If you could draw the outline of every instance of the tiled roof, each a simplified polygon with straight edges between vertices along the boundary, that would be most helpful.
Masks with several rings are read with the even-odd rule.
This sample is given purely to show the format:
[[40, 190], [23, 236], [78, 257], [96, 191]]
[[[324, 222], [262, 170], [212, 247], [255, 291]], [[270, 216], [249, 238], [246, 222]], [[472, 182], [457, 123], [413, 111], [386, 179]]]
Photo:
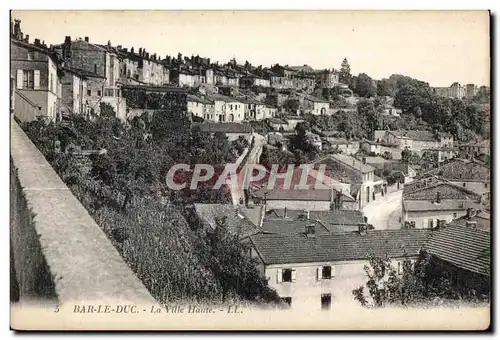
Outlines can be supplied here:
[[482, 207], [480, 204], [470, 201], [463, 202], [456, 200], [443, 200], [438, 204], [430, 201], [424, 200], [405, 200], [403, 203], [405, 211], [411, 211], [415, 212], [422, 211], [441, 211], [462, 210], [466, 210], [469, 208], [479, 209]]
[[188, 94], [187, 99], [189, 101], [201, 103], [206, 104], [212, 104], [214, 103], [205, 98], [200, 97], [190, 94]]
[[[322, 222], [322, 224], [328, 227], [331, 225], [339, 226], [348, 225], [354, 225], [356, 226], [360, 223], [364, 223], [364, 217], [360, 211], [348, 210], [334, 210], [330, 211], [309, 211], [310, 220], [318, 220]], [[288, 220], [295, 220], [303, 218], [305, 212], [302, 210], [287, 210], [287, 214]], [[274, 209], [267, 212], [266, 218], [279, 218], [283, 219], [285, 213], [285, 209]]]
[[232, 102], [236, 102], [237, 103], [241, 102], [239, 99], [232, 97], [216, 94], [214, 94], [207, 97], [208, 98], [211, 100], [216, 101]]
[[328, 234], [329, 230], [323, 226], [320, 222], [311, 219], [309, 220], [304, 220], [282, 219], [264, 219], [262, 226], [263, 233], [280, 234], [288, 235], [295, 234], [305, 234], [306, 226], [313, 225], [315, 226], [315, 232], [319, 234]]
[[238, 211], [235, 207], [230, 204], [201, 204], [197, 203], [194, 204], [195, 210], [199, 218], [212, 228], [216, 228], [216, 218], [226, 217], [227, 227], [230, 232], [243, 238], [256, 233], [260, 230], [243, 214]]
[[478, 194], [459, 186], [437, 179], [425, 185], [425, 180], [416, 181], [409, 186], [404, 188], [403, 195], [404, 199], [423, 200], [433, 200], [437, 197], [438, 191], [441, 199], [468, 200], [474, 200], [480, 197]]
[[277, 124], [286, 124], [288, 123], [284, 120], [279, 118], [268, 118], [268, 120], [270, 123]]
[[[435, 136], [435, 135], [432, 131], [416, 130], [396, 130], [392, 131], [387, 131], [397, 137], [405, 137], [409, 139], [421, 141], [438, 141], [438, 140]], [[438, 136], [443, 136], [447, 137], [452, 136], [449, 134], [440, 132]]]
[[445, 179], [451, 180], [468, 181], [474, 180], [481, 181], [490, 181], [490, 170], [487, 166], [478, 163], [460, 159], [454, 159], [443, 164], [436, 168], [429, 170], [421, 176], [432, 175], [439, 176]]
[[375, 170], [376, 169], [367, 164], [364, 164], [359, 160], [351, 156], [342, 154], [333, 154], [317, 159], [311, 163], [313, 163], [316, 165], [323, 164], [327, 160], [332, 160], [337, 161], [355, 170], [360, 171], [363, 173], [367, 173]]
[[489, 232], [472, 227], [456, 226], [448, 226], [434, 232], [434, 233], [424, 248], [428, 253], [454, 265], [457, 267], [473, 272], [489, 276], [491, 240], [491, 235]]
[[467, 222], [474, 221], [477, 223], [477, 227], [478, 229], [487, 230], [487, 231], [491, 230], [491, 220], [490, 213], [486, 211], [478, 211], [476, 214], [471, 217], [463, 216], [450, 222], [448, 226], [460, 226], [465, 227], [467, 223]]
[[357, 232], [350, 232], [330, 234], [319, 234], [314, 237], [296, 234], [291, 235], [259, 233], [251, 236], [250, 239], [260, 257], [265, 264], [276, 264], [322, 262], [354, 260], [366, 260], [370, 255], [381, 256], [387, 255], [391, 257], [403, 257], [405, 253], [409, 256], [416, 256], [427, 239], [430, 232], [424, 229], [401, 229], [397, 230], [370, 230], [365, 235], [361, 235]]
[[[269, 171], [263, 179], [257, 183], [251, 182], [256, 187], [261, 187], [252, 194], [257, 197], [263, 198], [265, 197], [270, 200], [303, 200], [326, 201], [330, 201], [332, 197], [332, 193], [336, 195], [336, 194], [340, 193], [334, 189], [328, 188], [329, 189], [316, 188], [317, 176], [319, 181], [318, 173], [315, 169], [311, 169], [308, 174], [306, 182], [310, 189], [300, 189], [295, 187], [301, 184], [302, 170], [302, 168], [296, 168], [292, 173], [289, 187], [285, 186], [285, 179], [281, 178], [277, 178], [272, 189], [270, 191], [267, 187], [271, 174]], [[342, 193], [343, 200], [348, 201], [356, 201], [350, 196]], [[329, 178], [325, 175], [322, 182], [323, 183], [328, 186], [329, 182]]]
[[322, 99], [309, 95], [306, 95], [304, 99], [314, 102], [323, 103], [329, 103], [329, 101]]
[[212, 133], [220, 132], [225, 133], [251, 133], [252, 131], [251, 125], [247, 123], [225, 122], [204, 122], [202, 123], [193, 123], [193, 127], [198, 126], [202, 131]]

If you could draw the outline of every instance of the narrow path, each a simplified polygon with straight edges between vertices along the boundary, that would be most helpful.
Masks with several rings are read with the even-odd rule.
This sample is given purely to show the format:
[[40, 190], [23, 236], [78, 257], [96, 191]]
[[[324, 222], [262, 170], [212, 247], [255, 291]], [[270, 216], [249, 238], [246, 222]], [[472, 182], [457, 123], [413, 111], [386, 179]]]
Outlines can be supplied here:
[[372, 224], [377, 229], [400, 229], [399, 219], [401, 212], [401, 208], [402, 190], [401, 190], [387, 194], [385, 197], [377, 197], [377, 199], [367, 204], [363, 209], [363, 213], [368, 219], [368, 223]]

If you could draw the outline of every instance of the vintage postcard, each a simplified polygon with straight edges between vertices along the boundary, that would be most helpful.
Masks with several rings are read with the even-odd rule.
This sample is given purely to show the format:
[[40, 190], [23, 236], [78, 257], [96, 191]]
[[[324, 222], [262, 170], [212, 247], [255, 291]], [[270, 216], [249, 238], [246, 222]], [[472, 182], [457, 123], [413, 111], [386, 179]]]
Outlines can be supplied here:
[[22, 330], [489, 330], [491, 321], [491, 171], [490, 12], [478, 11], [47, 11], [12, 10], [10, 26], [10, 281], [11, 329]]

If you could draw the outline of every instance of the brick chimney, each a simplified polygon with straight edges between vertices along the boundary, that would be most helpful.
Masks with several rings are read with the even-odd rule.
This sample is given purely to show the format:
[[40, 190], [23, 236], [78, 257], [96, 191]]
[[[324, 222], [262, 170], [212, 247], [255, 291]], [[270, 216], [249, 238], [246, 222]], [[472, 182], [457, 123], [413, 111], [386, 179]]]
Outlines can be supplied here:
[[89, 43], [87, 42], [89, 42], [89, 37], [87, 36], [84, 37], [85, 42]]
[[307, 237], [315, 237], [315, 224], [307, 224], [305, 228], [305, 233]]
[[150, 56], [148, 51], [147, 53], [146, 51], [145, 56], [145, 57], [149, 59], [149, 55]]
[[36, 38], [34, 41], [34, 45], [36, 46], [40, 46], [41, 45], [40, 40], [41, 39]]
[[143, 57], [142, 56], [143, 50], [141, 49], [143, 48], [139, 48], [139, 56]]
[[27, 43], [29, 43], [29, 35], [26, 35], [24, 41]]

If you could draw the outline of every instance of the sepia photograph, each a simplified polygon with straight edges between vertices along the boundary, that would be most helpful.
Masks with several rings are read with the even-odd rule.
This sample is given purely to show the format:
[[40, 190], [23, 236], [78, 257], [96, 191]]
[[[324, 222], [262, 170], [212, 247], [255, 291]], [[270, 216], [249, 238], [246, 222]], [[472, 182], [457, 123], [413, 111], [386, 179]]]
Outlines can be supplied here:
[[258, 331], [322, 330], [337, 331], [491, 331], [492, 281], [491, 186], [491, 12], [477, 10], [11, 10], [9, 51], [10, 93], [10, 329], [16, 331], [61, 330]]

